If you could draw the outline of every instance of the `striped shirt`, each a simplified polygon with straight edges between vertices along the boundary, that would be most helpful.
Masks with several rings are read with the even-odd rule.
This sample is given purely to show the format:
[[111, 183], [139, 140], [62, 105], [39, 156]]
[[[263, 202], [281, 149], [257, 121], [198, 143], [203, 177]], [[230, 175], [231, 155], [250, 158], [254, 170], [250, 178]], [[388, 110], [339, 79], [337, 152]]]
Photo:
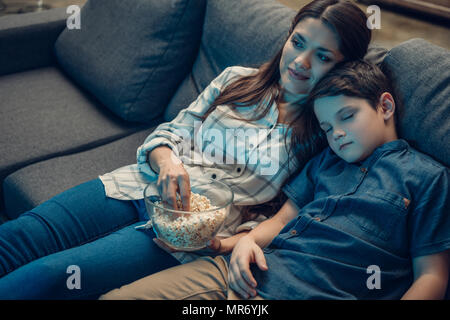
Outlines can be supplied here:
[[157, 174], [151, 169], [147, 160], [147, 153], [157, 147], [164, 145], [170, 147], [182, 163], [190, 178], [191, 185], [199, 178], [209, 177], [225, 183], [234, 191], [234, 201], [230, 212], [218, 236], [228, 237], [238, 232], [251, 229], [265, 218], [261, 216], [242, 224], [240, 211], [243, 206], [260, 204], [275, 198], [286, 179], [299, 167], [293, 155], [288, 163], [288, 148], [290, 136], [285, 137], [287, 125], [278, 123], [278, 109], [275, 103], [271, 105], [268, 113], [261, 119], [249, 122], [242, 121], [255, 116], [256, 106], [244, 106], [234, 110], [226, 105], [219, 105], [203, 122], [201, 119], [221, 91], [231, 79], [255, 73], [258, 69], [236, 66], [227, 68], [216, 78], [205, 89], [189, 107], [183, 110], [170, 122], [160, 124], [145, 140], [137, 151], [137, 163], [117, 169], [100, 177], [108, 197], [125, 200], [143, 199], [143, 189], [150, 184], [151, 194], [158, 194], [156, 186]]

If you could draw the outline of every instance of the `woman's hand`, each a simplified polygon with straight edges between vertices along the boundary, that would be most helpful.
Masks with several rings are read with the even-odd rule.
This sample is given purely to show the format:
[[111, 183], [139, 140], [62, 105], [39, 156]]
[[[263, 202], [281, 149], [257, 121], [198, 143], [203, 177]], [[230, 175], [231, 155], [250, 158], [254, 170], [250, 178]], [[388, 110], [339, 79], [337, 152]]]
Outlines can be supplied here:
[[243, 236], [238, 242], [233, 250], [230, 262], [229, 271], [229, 285], [234, 291], [244, 298], [248, 298], [256, 296], [256, 289], [257, 283], [250, 270], [250, 263], [256, 263], [260, 269], [264, 271], [268, 270], [264, 254], [262, 250], [250, 236]]
[[[175, 155], [170, 148], [163, 146], [155, 149], [149, 154], [150, 166], [157, 169], [156, 170], [159, 174], [158, 176], [157, 187], [162, 199], [163, 203], [176, 210], [182, 209], [185, 211], [190, 211], [190, 195], [191, 193], [189, 176], [182, 163]], [[177, 192], [180, 196], [182, 204], [182, 208], [178, 208], [177, 201]]]

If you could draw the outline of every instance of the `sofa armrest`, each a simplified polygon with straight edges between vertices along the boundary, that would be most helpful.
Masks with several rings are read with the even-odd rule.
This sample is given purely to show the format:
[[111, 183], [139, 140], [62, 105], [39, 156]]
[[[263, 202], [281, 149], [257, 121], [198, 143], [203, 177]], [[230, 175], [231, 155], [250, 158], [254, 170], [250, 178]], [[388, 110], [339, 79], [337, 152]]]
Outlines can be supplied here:
[[54, 44], [59, 35], [64, 29], [66, 25], [66, 20], [69, 16], [66, 12], [66, 8], [58, 8], [35, 13], [7, 15], [0, 17], [0, 75], [3, 75], [46, 66], [53, 64], [55, 60], [53, 52]]

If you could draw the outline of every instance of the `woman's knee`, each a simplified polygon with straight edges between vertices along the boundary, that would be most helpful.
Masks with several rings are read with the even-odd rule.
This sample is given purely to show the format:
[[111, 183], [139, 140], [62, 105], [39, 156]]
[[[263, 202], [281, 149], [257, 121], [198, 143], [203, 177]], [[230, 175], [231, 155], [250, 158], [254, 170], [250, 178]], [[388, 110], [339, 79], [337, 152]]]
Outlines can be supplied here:
[[65, 271], [43, 261], [38, 260], [12, 272], [0, 279], [0, 299], [12, 299], [16, 300], [29, 299], [59, 299], [62, 295], [61, 291], [67, 289], [67, 274]]

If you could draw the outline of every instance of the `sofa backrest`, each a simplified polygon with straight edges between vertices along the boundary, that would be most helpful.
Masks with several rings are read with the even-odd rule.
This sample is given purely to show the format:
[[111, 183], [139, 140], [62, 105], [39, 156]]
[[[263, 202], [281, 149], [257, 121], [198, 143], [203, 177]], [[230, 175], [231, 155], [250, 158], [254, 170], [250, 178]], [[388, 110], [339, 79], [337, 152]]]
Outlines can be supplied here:
[[399, 123], [399, 135], [408, 141], [412, 146], [450, 167], [450, 149], [448, 145], [450, 138], [450, 51], [430, 43], [422, 39], [411, 39], [391, 49], [387, 54], [381, 66], [393, 82], [397, 100], [400, 104]]

